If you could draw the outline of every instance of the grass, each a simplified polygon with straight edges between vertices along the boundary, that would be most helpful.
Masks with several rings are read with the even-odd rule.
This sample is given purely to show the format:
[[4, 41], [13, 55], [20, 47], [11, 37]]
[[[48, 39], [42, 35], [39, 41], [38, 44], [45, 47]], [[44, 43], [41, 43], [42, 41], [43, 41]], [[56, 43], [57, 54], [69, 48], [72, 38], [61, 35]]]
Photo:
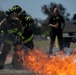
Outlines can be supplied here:
[[[48, 50], [50, 45], [50, 40], [34, 40], [34, 45], [36, 49], [44, 49], [44, 51], [47, 47]], [[70, 48], [76, 48], [76, 43], [70, 43]]]
[[50, 45], [50, 40], [34, 40], [34, 45], [35, 49], [39, 50], [43, 52], [47, 52], [48, 53]]

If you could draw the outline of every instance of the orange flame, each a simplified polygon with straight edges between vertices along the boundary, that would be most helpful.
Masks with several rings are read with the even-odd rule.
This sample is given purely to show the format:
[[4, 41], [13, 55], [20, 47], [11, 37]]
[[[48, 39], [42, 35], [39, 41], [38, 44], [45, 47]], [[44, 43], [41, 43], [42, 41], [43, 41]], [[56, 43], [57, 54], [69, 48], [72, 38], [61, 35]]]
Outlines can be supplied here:
[[24, 53], [20, 54], [23, 58], [23, 66], [30, 70], [34, 71], [36, 74], [49, 75], [76, 75], [76, 50], [72, 55], [68, 56], [62, 53], [58, 54], [57, 56], [53, 56], [49, 57], [47, 54], [35, 49], [36, 50], [30, 51], [29, 51], [27, 55], [23, 54]]

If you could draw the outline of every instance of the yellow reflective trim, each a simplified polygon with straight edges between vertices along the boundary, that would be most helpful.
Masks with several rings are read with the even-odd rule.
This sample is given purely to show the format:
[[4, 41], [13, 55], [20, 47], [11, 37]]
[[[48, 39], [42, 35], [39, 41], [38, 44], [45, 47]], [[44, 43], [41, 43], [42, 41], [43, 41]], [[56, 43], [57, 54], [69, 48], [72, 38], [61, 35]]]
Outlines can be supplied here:
[[5, 42], [8, 44], [12, 45], [13, 43], [13, 42], [7, 39], [5, 39]]
[[22, 33], [20, 32], [16, 33], [20, 36], [22, 36]]
[[13, 33], [15, 31], [11, 30], [7, 30], [9, 34], [10, 33]]
[[10, 12], [9, 8], [7, 11]]
[[18, 29], [16, 27], [15, 29], [11, 30], [13, 29], [7, 30], [9, 34], [10, 33], [14, 33], [18, 31]]
[[9, 34], [10, 33], [15, 33], [17, 31], [11, 30], [7, 30]]
[[23, 44], [27, 43], [33, 39], [34, 38], [34, 34], [32, 34], [31, 37], [26, 40], [22, 42]]
[[16, 7], [16, 9], [19, 9], [19, 7]]
[[58, 16], [56, 18], [57, 20], [60, 19]]
[[25, 17], [25, 20], [27, 20], [31, 17], [27, 16], [29, 17]]
[[13, 30], [18, 31], [18, 29], [16, 28]]
[[25, 37], [21, 36], [22, 39], [25, 39], [23, 38]]
[[16, 10], [16, 8], [12, 8], [12, 10]]

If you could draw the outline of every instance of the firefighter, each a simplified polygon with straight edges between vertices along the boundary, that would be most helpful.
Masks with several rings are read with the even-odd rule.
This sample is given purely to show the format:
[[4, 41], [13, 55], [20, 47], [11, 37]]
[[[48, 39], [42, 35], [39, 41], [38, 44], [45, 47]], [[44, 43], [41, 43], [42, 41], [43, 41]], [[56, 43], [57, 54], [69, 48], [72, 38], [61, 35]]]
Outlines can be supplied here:
[[52, 50], [54, 46], [54, 42], [56, 37], [58, 37], [58, 39], [60, 51], [63, 51], [64, 52], [63, 40], [62, 33], [63, 35], [63, 31], [65, 27], [65, 23], [64, 18], [59, 14], [59, 10], [56, 6], [56, 8], [54, 8], [53, 15], [50, 17], [49, 22], [49, 26], [51, 27], [50, 34], [50, 40], [51, 38], [50, 47], [49, 54], [53, 54], [53, 50]]
[[23, 41], [23, 46], [24, 46], [29, 49], [32, 50], [34, 50], [34, 46], [33, 41], [34, 36], [33, 32], [30, 27], [30, 23], [31, 25], [34, 21], [30, 16], [26, 15], [26, 11], [22, 10], [22, 8], [18, 5], [14, 5], [16, 6], [13, 6], [12, 10], [13, 10], [16, 15], [17, 13], [17, 16], [20, 20], [22, 24], [23, 28], [23, 35], [22, 33]]
[[20, 34], [21, 36], [20, 32], [21, 34], [21, 28], [22, 30], [21, 25], [21, 24], [18, 18], [14, 17], [13, 16], [13, 12], [9, 9], [7, 10], [6, 11], [6, 16], [0, 23], [0, 30], [3, 30], [4, 32], [4, 43], [3, 41], [4, 44], [2, 50], [2, 52], [0, 56], [0, 69], [3, 69], [4, 67], [4, 66], [8, 52], [9, 53], [13, 44], [15, 48], [14, 49], [14, 50], [18, 50], [16, 49], [16, 45], [20, 43], [20, 39], [18, 38], [21, 38]]
[[[24, 50], [24, 51], [26, 55], [29, 50], [34, 50], [34, 46], [33, 41], [34, 35], [32, 31], [29, 26], [30, 24], [34, 22], [34, 21], [30, 16], [26, 15], [26, 11], [22, 10], [22, 8], [20, 6], [16, 5], [14, 7], [13, 5], [12, 11], [14, 12], [15, 16], [19, 18], [22, 25], [22, 31], [23, 29], [22, 33], [22, 37], [21, 35], [22, 41], [22, 43], [19, 47], [18, 45], [18, 49], [23, 48], [21, 49]], [[17, 61], [16, 58], [16, 57], [18, 54], [17, 53], [19, 52], [15, 52], [15, 54], [12, 61], [12, 62], [15, 66]], [[21, 58], [22, 59], [17, 58], [19, 59], [21, 64], [20, 65], [23, 63], [23, 59]], [[18, 51], [19, 51], [20, 50], [18, 50]]]

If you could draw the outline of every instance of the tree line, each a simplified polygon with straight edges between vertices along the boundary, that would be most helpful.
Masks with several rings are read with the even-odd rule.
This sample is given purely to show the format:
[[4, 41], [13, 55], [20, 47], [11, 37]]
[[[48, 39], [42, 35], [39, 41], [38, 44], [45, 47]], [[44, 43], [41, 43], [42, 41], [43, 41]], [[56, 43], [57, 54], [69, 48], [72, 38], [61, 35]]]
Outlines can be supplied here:
[[[57, 8], [58, 6], [61, 16], [62, 14], [65, 20], [70, 20], [69, 15], [70, 17], [70, 13], [68, 13], [66, 8], [61, 4], [56, 4], [58, 3], [51, 2], [51, 3], [47, 5], [43, 5], [41, 8], [42, 13], [48, 16], [45, 18], [47, 19], [43, 20], [36, 18], [34, 19], [34, 23], [31, 25], [30, 26], [32, 29], [35, 35], [43, 35], [48, 36], [49, 34], [49, 29], [50, 29], [48, 25], [48, 22], [51, 15], [52, 17], [53, 11], [53, 10], [56, 6]], [[5, 14], [5, 12], [1, 10], [0, 11], [0, 21], [4, 18]], [[76, 18], [76, 16], [73, 17]]]

